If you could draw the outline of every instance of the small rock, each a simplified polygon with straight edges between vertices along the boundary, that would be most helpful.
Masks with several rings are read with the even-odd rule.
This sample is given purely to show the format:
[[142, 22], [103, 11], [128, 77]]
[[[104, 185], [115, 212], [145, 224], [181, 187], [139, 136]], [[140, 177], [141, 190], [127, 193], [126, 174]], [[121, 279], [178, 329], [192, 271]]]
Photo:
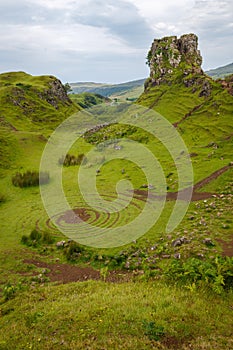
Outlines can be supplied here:
[[181, 258], [181, 254], [180, 253], [176, 253], [175, 255], [174, 253], [174, 258], [176, 259], [180, 259]]
[[211, 239], [212, 238], [206, 238], [202, 241], [203, 243], [204, 244], [208, 246], [214, 246], [214, 244]]
[[66, 242], [67, 241], [62, 240], [64, 241], [60, 241], [56, 243], [57, 248], [59, 248], [64, 247], [64, 246]]
[[165, 255], [167, 254], [161, 256], [162, 258], [167, 259], [171, 257], [171, 255], [167, 255], [169, 254]]
[[177, 240], [172, 241], [172, 247], [182, 246], [180, 245], [182, 245], [182, 241], [179, 239], [175, 239]]
[[199, 222], [200, 225], [206, 226], [207, 224], [204, 218], [201, 218], [201, 220]]

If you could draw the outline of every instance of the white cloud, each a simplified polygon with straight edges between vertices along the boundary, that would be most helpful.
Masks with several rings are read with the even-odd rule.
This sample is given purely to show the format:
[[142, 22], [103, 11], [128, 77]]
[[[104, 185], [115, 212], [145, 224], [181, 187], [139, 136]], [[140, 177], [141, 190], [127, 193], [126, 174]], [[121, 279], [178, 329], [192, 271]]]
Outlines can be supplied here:
[[57, 75], [66, 80], [84, 80], [123, 81], [148, 75], [148, 71], [145, 66], [145, 58], [153, 39], [168, 35], [179, 35], [195, 31], [199, 36], [200, 45], [206, 68], [218, 66], [232, 62], [232, 22], [233, 4], [232, 0], [168, 0], [164, 1], [154, 0], [56, 0], [12, 0], [5, 1], [0, 0], [0, 9], [1, 13], [0, 26], [1, 33], [0, 40], [0, 65], [2, 70], [9, 70], [30, 69], [32, 74], [41, 74], [45, 72]]

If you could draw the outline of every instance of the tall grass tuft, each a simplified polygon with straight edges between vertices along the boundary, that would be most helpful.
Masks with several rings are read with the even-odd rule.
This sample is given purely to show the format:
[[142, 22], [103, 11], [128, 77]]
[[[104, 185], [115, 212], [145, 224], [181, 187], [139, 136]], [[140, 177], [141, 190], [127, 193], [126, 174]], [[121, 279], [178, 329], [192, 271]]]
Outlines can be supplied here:
[[27, 187], [37, 186], [40, 184], [47, 184], [49, 181], [50, 180], [49, 173], [45, 172], [42, 172], [40, 173], [36, 171], [28, 171], [24, 173], [21, 173], [17, 172], [12, 178], [12, 184], [17, 187], [22, 187], [20, 188]]
[[84, 154], [81, 154], [77, 156], [69, 154], [66, 154], [66, 156], [61, 157], [58, 162], [60, 164], [58, 165], [71, 166], [79, 165], [83, 162], [85, 165], [86, 159], [86, 158]]

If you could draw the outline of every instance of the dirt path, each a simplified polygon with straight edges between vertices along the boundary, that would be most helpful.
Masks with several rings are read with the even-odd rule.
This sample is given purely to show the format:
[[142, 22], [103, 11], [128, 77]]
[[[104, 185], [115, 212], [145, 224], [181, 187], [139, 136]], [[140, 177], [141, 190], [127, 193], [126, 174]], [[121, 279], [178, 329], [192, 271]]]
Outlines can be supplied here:
[[[232, 168], [232, 165], [228, 165], [216, 171], [207, 177], [203, 179], [197, 183], [193, 186], [193, 191], [191, 201], [195, 201], [207, 199], [213, 196], [213, 193], [205, 192], [197, 192], [197, 190], [201, 189], [201, 188], [217, 178], [231, 168]], [[177, 198], [178, 192], [173, 192], [175, 193], [169, 192], [167, 194], [167, 200], [176, 200]]]
[[232, 165], [228, 165], [216, 171], [207, 177], [196, 184], [194, 186], [194, 191], [195, 191], [201, 188], [205, 185], [209, 183], [217, 178], [232, 167]]
[[204, 104], [203, 103], [199, 105], [196, 105], [192, 110], [185, 114], [185, 116], [180, 120], [174, 123], [173, 125], [175, 128], [189, 117], [196, 111], [201, 108]]
[[[48, 263], [38, 260], [30, 259], [26, 259], [22, 261], [26, 264], [35, 265], [36, 268], [43, 268], [49, 271], [44, 273], [44, 276], [48, 277], [51, 282], [58, 282], [64, 284], [72, 282], [78, 282], [90, 280], [104, 280], [101, 276], [99, 271], [95, 270], [91, 267], [80, 267], [75, 265], [71, 265], [66, 263]], [[126, 271], [109, 271], [109, 272], [106, 278], [106, 282], [113, 282], [115, 283], [126, 282], [132, 279], [132, 274]], [[35, 274], [35, 271], [32, 273]]]

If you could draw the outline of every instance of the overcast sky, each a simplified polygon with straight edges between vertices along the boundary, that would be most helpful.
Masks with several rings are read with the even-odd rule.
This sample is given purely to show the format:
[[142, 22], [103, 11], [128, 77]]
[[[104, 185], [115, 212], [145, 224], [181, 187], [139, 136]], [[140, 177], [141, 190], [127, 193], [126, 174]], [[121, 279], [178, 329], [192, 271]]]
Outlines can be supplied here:
[[51, 74], [56, 76], [64, 82], [90, 81], [101, 82], [122, 82], [147, 77], [149, 73], [145, 58], [154, 38], [159, 38], [169, 35], [180, 35], [193, 32], [199, 36], [199, 45], [203, 58], [203, 69], [213, 68], [233, 62], [233, 0], [0, 0], [0, 11], [1, 15], [0, 24], [0, 72], [23, 70], [34, 75]]

